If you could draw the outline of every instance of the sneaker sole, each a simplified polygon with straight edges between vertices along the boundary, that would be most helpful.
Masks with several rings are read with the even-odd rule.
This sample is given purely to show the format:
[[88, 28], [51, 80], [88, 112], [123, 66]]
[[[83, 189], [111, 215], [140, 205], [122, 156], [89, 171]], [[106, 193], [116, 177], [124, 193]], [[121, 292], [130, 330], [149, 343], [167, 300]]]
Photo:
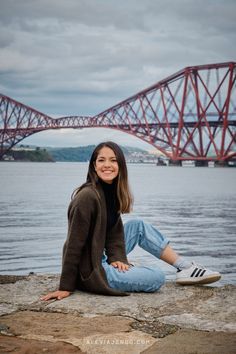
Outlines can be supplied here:
[[195, 278], [177, 279], [176, 282], [177, 284], [186, 285], [209, 284], [218, 281], [221, 277], [221, 275], [214, 275], [203, 278]]

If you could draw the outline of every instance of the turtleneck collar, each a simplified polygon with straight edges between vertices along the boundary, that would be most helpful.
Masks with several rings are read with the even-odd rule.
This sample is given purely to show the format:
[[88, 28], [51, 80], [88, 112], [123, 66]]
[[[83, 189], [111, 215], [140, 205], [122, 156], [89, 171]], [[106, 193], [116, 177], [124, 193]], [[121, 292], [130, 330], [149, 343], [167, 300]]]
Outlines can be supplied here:
[[100, 179], [99, 178], [99, 183], [101, 186], [103, 190], [105, 197], [106, 202], [107, 218], [107, 231], [108, 235], [111, 229], [115, 224], [118, 218], [118, 201], [116, 191], [116, 181], [114, 181], [110, 184], [105, 182]]
[[110, 184], [111, 183], [107, 183], [102, 180], [99, 178], [99, 182], [101, 185], [103, 189], [104, 190], [108, 191], [112, 191], [115, 190], [116, 186], [116, 182], [114, 181]]

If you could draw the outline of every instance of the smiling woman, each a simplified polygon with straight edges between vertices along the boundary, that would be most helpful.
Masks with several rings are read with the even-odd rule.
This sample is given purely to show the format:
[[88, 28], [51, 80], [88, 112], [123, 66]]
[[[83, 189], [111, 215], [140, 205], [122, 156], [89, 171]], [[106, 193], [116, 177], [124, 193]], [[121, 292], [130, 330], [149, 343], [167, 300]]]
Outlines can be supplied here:
[[221, 278], [220, 274], [188, 261], [180, 257], [169, 245], [168, 239], [164, 236], [153, 226], [140, 220], [130, 220], [124, 226], [120, 214], [130, 212], [133, 200], [129, 189], [127, 168], [124, 155], [120, 147], [112, 142], [106, 142], [98, 145], [93, 152], [90, 161], [86, 182], [76, 190], [69, 206], [68, 215], [69, 222], [68, 235], [63, 250], [63, 262], [59, 289], [42, 297], [42, 301], [54, 298], [61, 299], [70, 295], [74, 290], [78, 289], [100, 294], [113, 295], [125, 295], [129, 292], [155, 292], [165, 283], [165, 277], [163, 271], [158, 266], [134, 266], [128, 262], [127, 256], [137, 245], [156, 257], [174, 266], [178, 270], [176, 280], [180, 284], [204, 284], [214, 282]]

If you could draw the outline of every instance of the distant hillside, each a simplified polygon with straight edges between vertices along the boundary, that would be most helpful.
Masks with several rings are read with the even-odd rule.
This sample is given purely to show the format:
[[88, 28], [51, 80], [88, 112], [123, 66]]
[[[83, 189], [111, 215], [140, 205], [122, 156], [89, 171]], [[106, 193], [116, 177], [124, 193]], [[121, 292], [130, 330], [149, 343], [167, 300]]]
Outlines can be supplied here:
[[88, 145], [90, 146], [80, 147], [59, 148], [47, 148], [48, 151], [55, 161], [68, 162], [85, 162], [89, 160], [93, 150], [94, 150], [95, 146], [96, 145]]
[[[76, 147], [62, 148], [47, 148], [47, 150], [55, 161], [68, 162], [85, 162], [89, 161], [92, 153], [96, 145], [89, 145], [87, 146]], [[128, 157], [134, 152], [143, 152], [144, 150], [137, 148], [127, 147], [123, 147], [122, 145], [122, 149], [127, 158]]]
[[50, 153], [45, 149], [41, 149], [38, 147], [35, 149], [18, 149], [20, 150], [14, 149], [16, 150], [13, 149], [9, 155], [12, 159], [12, 160], [16, 161], [43, 162], [54, 162], [54, 160]]
[[[92, 145], [75, 147], [61, 147], [57, 148], [47, 147], [48, 148], [25, 145], [20, 144], [22, 145], [18, 145], [10, 151], [4, 156], [4, 161], [20, 161], [43, 162], [56, 162], [54, 161], [63, 162], [85, 162], [89, 161], [92, 153], [96, 145]], [[134, 156], [139, 156], [138, 159], [139, 161], [141, 154], [146, 154], [148, 153], [144, 150], [137, 148], [122, 146], [123, 151], [128, 162], [131, 158], [132, 162], [134, 162]]]

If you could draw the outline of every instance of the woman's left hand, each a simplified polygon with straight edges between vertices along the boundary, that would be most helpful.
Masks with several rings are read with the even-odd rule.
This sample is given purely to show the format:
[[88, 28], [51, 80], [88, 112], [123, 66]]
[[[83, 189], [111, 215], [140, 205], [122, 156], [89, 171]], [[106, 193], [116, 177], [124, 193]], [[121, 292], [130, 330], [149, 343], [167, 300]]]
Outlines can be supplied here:
[[118, 271], [123, 272], [125, 272], [129, 270], [130, 266], [130, 265], [124, 263], [119, 261], [114, 261], [116, 262], [112, 262], [110, 263], [113, 267], [118, 269]]

